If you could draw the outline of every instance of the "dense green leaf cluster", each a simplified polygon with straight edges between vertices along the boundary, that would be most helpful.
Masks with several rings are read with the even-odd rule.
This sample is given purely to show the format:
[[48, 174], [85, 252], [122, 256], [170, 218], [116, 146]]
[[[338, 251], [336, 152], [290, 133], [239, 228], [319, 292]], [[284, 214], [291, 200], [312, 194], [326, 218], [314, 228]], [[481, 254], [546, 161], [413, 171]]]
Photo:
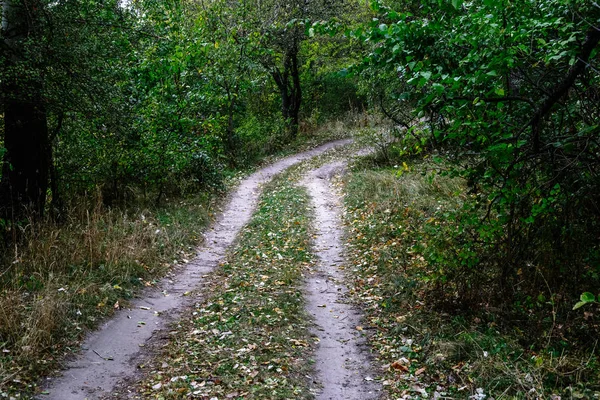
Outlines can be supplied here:
[[[327, 104], [325, 118], [338, 116], [357, 103], [353, 84], [334, 80], [336, 60], [342, 59], [341, 55], [329, 56], [333, 39], [309, 36], [306, 27], [310, 20], [330, 18], [344, 9], [330, 2], [288, 4], [284, 2], [172, 1], [35, 1], [35, 8], [21, 0], [10, 0], [3, 3], [2, 13], [5, 23], [0, 40], [0, 82], [4, 90], [0, 101], [7, 119], [0, 124], [7, 153], [4, 160], [3, 191], [4, 218], [11, 214], [7, 209], [33, 204], [41, 213], [50, 201], [57, 209], [74, 194], [100, 187], [107, 203], [119, 202], [142, 195], [150, 200], [160, 201], [164, 194], [219, 187], [224, 168], [248, 165], [277, 150], [300, 130], [299, 117], [312, 115], [325, 91], [341, 88], [349, 97], [334, 98]], [[15, 182], [27, 180], [20, 171], [27, 162], [26, 151], [39, 145], [39, 153], [43, 155], [35, 193], [10, 194]], [[38, 129], [31, 139], [12, 144], [10, 138], [20, 136], [19, 123], [10, 125], [9, 121], [32, 117], [27, 107], [36, 109]], [[318, 64], [321, 55], [328, 55], [329, 65]], [[303, 96], [312, 100], [302, 109]], [[336, 44], [347, 42], [342, 38], [336, 38]]]
[[440, 212], [440, 217], [454, 221], [451, 231], [437, 225], [430, 228], [438, 242], [427, 250], [428, 261], [439, 268], [434, 277], [446, 286], [448, 301], [461, 300], [461, 305], [496, 304], [528, 312], [527, 299], [536, 298], [543, 292], [550, 298], [545, 304], [554, 309], [557, 304], [569, 310], [580, 292], [597, 286], [600, 281], [600, 207], [600, 111], [600, 75], [599, 70], [600, 7], [592, 2], [554, 0], [548, 1], [424, 1], [372, 3], [375, 16], [370, 24], [347, 33], [371, 46], [357, 70], [364, 78], [373, 103], [395, 122], [397, 134], [412, 139], [414, 152], [425, 144], [436, 159], [451, 159], [450, 171], [440, 165], [441, 170], [464, 177], [469, 185], [470, 201], [458, 212]]

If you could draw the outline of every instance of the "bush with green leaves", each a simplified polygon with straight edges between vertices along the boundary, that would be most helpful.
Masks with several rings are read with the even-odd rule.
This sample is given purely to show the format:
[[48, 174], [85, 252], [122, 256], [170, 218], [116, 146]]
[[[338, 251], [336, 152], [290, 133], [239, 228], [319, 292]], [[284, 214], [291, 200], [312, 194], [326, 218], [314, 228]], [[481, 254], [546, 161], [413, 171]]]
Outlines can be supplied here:
[[[494, 305], [508, 311], [528, 314], [536, 311], [528, 299], [543, 298], [543, 315], [558, 314], [565, 321], [577, 295], [600, 285], [600, 161], [600, 116], [598, 105], [600, 90], [600, 7], [594, 3], [557, 0], [543, 2], [478, 0], [473, 2], [451, 1], [434, 2], [422, 0], [384, 5], [381, 1], [372, 2], [376, 16], [370, 24], [349, 33], [371, 47], [357, 71], [368, 79], [372, 102], [380, 101], [392, 119], [409, 134], [411, 122], [419, 118], [426, 126], [427, 145], [432, 155], [441, 160], [451, 160], [451, 167], [440, 163], [440, 171], [463, 178], [468, 182], [470, 199], [462, 210], [442, 216], [454, 222], [449, 230], [438, 226], [431, 227], [430, 234], [436, 237], [436, 246], [427, 250], [428, 261], [438, 267], [434, 278], [447, 288], [441, 300], [476, 306]], [[556, 320], [550, 318], [544, 327]]]

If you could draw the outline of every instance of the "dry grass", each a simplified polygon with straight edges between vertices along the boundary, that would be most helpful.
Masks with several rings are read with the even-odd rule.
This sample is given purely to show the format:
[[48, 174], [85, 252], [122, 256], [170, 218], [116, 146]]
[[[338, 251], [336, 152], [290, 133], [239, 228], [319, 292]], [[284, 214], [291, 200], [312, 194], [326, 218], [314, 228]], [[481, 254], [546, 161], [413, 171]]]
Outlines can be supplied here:
[[431, 397], [466, 399], [472, 398], [521, 399], [597, 398], [600, 394], [598, 383], [599, 360], [597, 348], [578, 348], [570, 346], [559, 352], [551, 348], [535, 350], [523, 345], [526, 333], [517, 329], [506, 329], [501, 316], [488, 309], [487, 314], [436, 307], [436, 294], [447, 291], [450, 285], [438, 277], [425, 252], [437, 243], [429, 241], [432, 227], [455, 222], [439, 217], [461, 206], [467, 197], [461, 180], [431, 174], [426, 164], [374, 170], [369, 162], [362, 163], [371, 167], [367, 170], [354, 170], [345, 184], [350, 253], [356, 273], [355, 282], [355, 297], [365, 312], [367, 321], [375, 329], [371, 341], [384, 367], [382, 380], [391, 398], [417, 398], [426, 392]]
[[347, 138], [354, 136], [355, 132], [362, 126], [370, 126], [378, 123], [373, 116], [363, 112], [355, 111], [351, 111], [341, 118], [333, 119], [327, 121], [319, 125], [313, 124], [308, 121], [300, 131], [298, 137], [288, 146], [282, 154], [286, 154], [306, 150], [331, 141]]
[[137, 288], [152, 285], [154, 280], [163, 275], [176, 258], [183, 258], [192, 252], [200, 237], [200, 231], [209, 219], [209, 198], [172, 203], [161, 208], [130, 211], [104, 209], [99, 198], [82, 204], [68, 211], [68, 219], [60, 224], [50, 221], [30, 223], [21, 229], [19, 243], [6, 250], [0, 268], [0, 395], [35, 392], [35, 383], [40, 374], [54, 368], [63, 356], [73, 351], [74, 345], [86, 330], [96, 326], [99, 320], [113, 312], [117, 302], [123, 305]]

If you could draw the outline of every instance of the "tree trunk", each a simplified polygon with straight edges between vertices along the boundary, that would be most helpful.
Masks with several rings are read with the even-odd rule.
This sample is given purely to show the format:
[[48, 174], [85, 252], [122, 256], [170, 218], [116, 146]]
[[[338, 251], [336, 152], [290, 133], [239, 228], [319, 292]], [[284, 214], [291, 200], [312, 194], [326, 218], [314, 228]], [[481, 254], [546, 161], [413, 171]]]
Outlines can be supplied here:
[[39, 216], [43, 214], [48, 186], [49, 169], [48, 137], [45, 111], [41, 105], [30, 102], [8, 101], [4, 107], [5, 131], [4, 139], [6, 151], [4, 159], [0, 189], [3, 211], [4, 216], [13, 216], [19, 218], [27, 211]]
[[302, 99], [302, 93], [300, 81], [300, 74], [298, 64], [298, 45], [295, 43], [293, 49], [289, 57], [291, 64], [292, 89], [291, 93], [290, 116], [289, 114], [290, 122], [290, 131], [294, 137], [297, 136], [299, 127], [299, 115]]
[[294, 39], [293, 42], [284, 54], [283, 71], [276, 69], [271, 73], [281, 94], [282, 114], [290, 134], [294, 137], [298, 135], [299, 121], [299, 113], [302, 101], [302, 93], [300, 81], [300, 74], [298, 62], [299, 45], [297, 39]]
[[33, 38], [37, 19], [33, 13], [41, 12], [39, 7], [26, 7], [19, 1], [6, 1], [3, 6], [2, 25], [4, 39], [4, 47], [8, 50], [9, 56], [5, 58], [4, 68], [9, 72], [1, 86], [4, 117], [4, 142], [5, 150], [0, 187], [0, 217], [16, 220], [28, 214], [32, 214], [39, 217], [43, 214], [48, 186], [51, 157], [47, 123], [47, 117], [42, 94], [42, 85], [40, 75], [24, 56], [25, 43]]

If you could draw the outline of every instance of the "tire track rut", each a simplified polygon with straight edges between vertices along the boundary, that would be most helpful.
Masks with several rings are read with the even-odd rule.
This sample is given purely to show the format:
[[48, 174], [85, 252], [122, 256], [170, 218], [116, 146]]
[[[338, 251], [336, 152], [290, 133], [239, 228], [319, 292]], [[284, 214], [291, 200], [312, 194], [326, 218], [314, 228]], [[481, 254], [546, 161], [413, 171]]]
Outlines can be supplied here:
[[366, 341], [360, 327], [361, 315], [358, 310], [343, 299], [347, 289], [343, 282], [344, 278], [343, 267], [345, 263], [342, 239], [343, 235], [340, 200], [331, 189], [331, 178], [344, 170], [346, 163], [338, 161], [323, 166], [308, 173], [300, 183], [307, 188], [315, 209], [315, 250], [319, 263], [307, 281], [307, 310], [314, 318], [317, 325], [312, 333], [320, 339], [316, 354], [316, 380], [321, 386], [316, 395], [317, 400], [366, 400], [377, 399], [380, 395], [380, 386], [374, 382], [373, 370], [370, 364]]

